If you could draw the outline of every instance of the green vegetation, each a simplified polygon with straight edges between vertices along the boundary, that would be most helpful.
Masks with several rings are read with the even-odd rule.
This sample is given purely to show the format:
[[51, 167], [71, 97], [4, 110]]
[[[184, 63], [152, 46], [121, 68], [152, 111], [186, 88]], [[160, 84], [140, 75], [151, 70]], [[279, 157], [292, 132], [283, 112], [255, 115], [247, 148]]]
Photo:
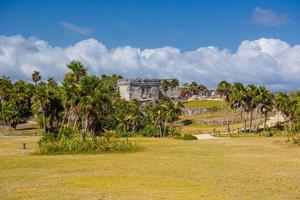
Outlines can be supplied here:
[[213, 129], [221, 133], [219, 135], [226, 133], [234, 134], [238, 131], [238, 135], [243, 132], [250, 133], [258, 133], [261, 135], [272, 135], [267, 127], [267, 120], [269, 117], [279, 113], [284, 117], [284, 121], [282, 122], [283, 128], [278, 130], [278, 132], [283, 131], [287, 134], [288, 140], [299, 144], [299, 136], [298, 132], [300, 127], [300, 92], [296, 92], [288, 94], [279, 92], [274, 94], [262, 86], [248, 85], [244, 85], [240, 83], [234, 83], [232, 84], [225, 81], [220, 82], [216, 91], [225, 101], [209, 100], [195, 100], [184, 102], [185, 107], [192, 109], [207, 109], [209, 112], [193, 115], [180, 115], [181, 130], [181, 134], [190, 134], [213, 133]]
[[179, 97], [183, 99], [189, 98], [190, 97], [194, 95], [205, 96], [210, 96], [211, 94], [211, 92], [205, 85], [196, 83], [197, 82], [191, 82], [190, 84], [180, 88], [180, 92]]
[[[13, 83], [8, 77], [0, 78], [1, 118], [1, 124], [16, 129], [17, 125], [25, 122], [33, 116], [43, 130], [45, 136], [40, 142], [39, 151], [43, 153], [63, 153], [73, 151], [77, 153], [81, 152], [84, 153], [88, 151], [88, 145], [97, 145], [99, 146], [91, 149], [92, 152], [102, 152], [105, 145], [105, 134], [106, 130], [119, 132], [119, 136], [129, 137], [128, 133], [140, 134], [149, 136], [160, 137], [166, 137], [174, 134], [173, 122], [177, 120], [181, 111], [183, 105], [179, 102], [174, 102], [167, 98], [153, 102], [143, 106], [136, 100], [130, 101], [121, 100], [116, 84], [121, 77], [116, 75], [108, 76], [104, 75], [100, 77], [89, 75], [85, 66], [78, 61], [73, 61], [67, 64], [68, 70], [64, 77], [63, 81], [59, 86], [53, 78], [49, 77], [46, 83], [42, 79], [40, 72], [34, 71], [32, 75], [33, 85], [22, 80]], [[118, 151], [122, 150], [127, 151], [125, 147], [119, 148], [125, 145], [121, 140], [114, 140], [112, 150], [108, 151]], [[66, 139], [60, 137], [66, 130], [73, 136]], [[178, 80], [170, 81], [171, 87], [178, 85]], [[126, 145], [130, 146], [128, 140], [126, 140]]]
[[127, 139], [126, 140], [122, 139], [116, 139], [116, 133], [112, 131], [106, 131], [103, 135], [103, 137], [92, 137], [88, 136], [83, 138], [78, 134], [74, 134], [71, 129], [65, 130], [59, 133], [58, 137], [54, 137], [50, 135], [46, 135], [41, 138], [38, 142], [38, 146], [36, 154], [69, 154], [88, 153], [92, 153], [115, 152], [132, 152], [140, 150], [141, 148], [140, 146], [132, 142]]
[[222, 100], [192, 100], [184, 103], [184, 105], [185, 107], [195, 109], [195, 108], [202, 109], [209, 109], [209, 111], [216, 111], [221, 109], [222, 105]]
[[182, 134], [184, 135], [180, 135], [175, 137], [176, 139], [185, 140], [197, 140], [197, 137], [191, 134]]
[[[120, 200], [137, 199], [141, 200], [148, 199], [184, 199], [188, 200], [209, 199], [286, 199], [297, 199], [300, 195], [299, 187], [300, 183], [299, 159], [300, 150], [298, 146], [286, 144], [282, 137], [261, 137], [228, 138], [216, 140], [186, 141], [164, 138], [134, 138], [134, 142], [144, 147], [143, 151], [130, 154], [117, 153], [109, 154], [70, 155], [48, 156], [31, 155], [36, 149], [37, 137], [0, 137], [0, 192], [2, 200], [15, 199], [38, 199], [42, 200], [53, 199], [80, 199], [103, 200], [116, 199]], [[25, 141], [27, 149], [23, 151], [22, 146]]]

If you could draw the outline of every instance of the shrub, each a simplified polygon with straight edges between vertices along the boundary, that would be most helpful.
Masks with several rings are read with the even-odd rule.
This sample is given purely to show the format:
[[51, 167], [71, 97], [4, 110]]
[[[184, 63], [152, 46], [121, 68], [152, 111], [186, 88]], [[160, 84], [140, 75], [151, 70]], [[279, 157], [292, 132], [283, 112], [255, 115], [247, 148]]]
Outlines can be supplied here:
[[116, 135], [116, 137], [127, 138], [135, 136], [135, 133], [130, 131], [118, 131]]
[[197, 137], [193, 135], [189, 134], [185, 134], [183, 135], [174, 137], [177, 139], [184, 140], [197, 140]]
[[159, 135], [159, 130], [155, 127], [151, 125], [147, 125], [146, 127], [141, 130], [140, 134], [144, 136], [145, 137], [158, 137]]
[[267, 128], [265, 135], [267, 137], [271, 137], [278, 133], [278, 129], [276, 128], [271, 127]]
[[278, 122], [274, 125], [276, 126], [273, 126], [273, 128], [279, 131], [283, 131], [284, 129], [284, 123], [282, 122]]
[[116, 152], [132, 152], [140, 150], [141, 148], [140, 146], [134, 143], [127, 140], [121, 139], [116, 139], [113, 133], [115, 131], [106, 131], [102, 137], [97, 137], [87, 136], [84, 138], [77, 134], [73, 134], [70, 136], [65, 136], [70, 132], [66, 131], [67, 132], [61, 132], [57, 138], [56, 138], [49, 134], [41, 138], [38, 142], [38, 148], [36, 152], [38, 154], [66, 154], [89, 153], [93, 153]]

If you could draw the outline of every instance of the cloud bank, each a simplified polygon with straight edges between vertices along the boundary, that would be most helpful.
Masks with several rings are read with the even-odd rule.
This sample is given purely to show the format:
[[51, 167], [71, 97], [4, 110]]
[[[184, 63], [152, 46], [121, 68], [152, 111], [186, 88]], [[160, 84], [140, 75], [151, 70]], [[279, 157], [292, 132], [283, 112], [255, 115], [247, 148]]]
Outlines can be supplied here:
[[285, 24], [287, 21], [287, 19], [284, 15], [276, 13], [273, 11], [264, 9], [257, 7], [255, 8], [254, 9], [251, 18], [254, 23], [257, 24], [265, 26], [277, 26]]
[[190, 81], [197, 81], [214, 88], [220, 80], [237, 81], [245, 83], [263, 84], [272, 89], [277, 90], [291, 90], [299, 88], [300, 84], [300, 45], [291, 46], [286, 42], [276, 39], [269, 39], [263, 38], [253, 41], [243, 40], [236, 52], [232, 53], [226, 49], [220, 49], [214, 46], [204, 47], [191, 51], [182, 52], [178, 49], [173, 47], [167, 47], [152, 49], [142, 49], [129, 46], [125, 46], [112, 49], [108, 49], [100, 42], [94, 39], [83, 40], [71, 46], [64, 48], [51, 46], [45, 41], [34, 38], [25, 38], [19, 35], [13, 36], [0, 36], [0, 75], [4, 75], [9, 76], [13, 79], [22, 79], [31, 80], [31, 74], [33, 70], [40, 71], [44, 78], [51, 76], [61, 81], [67, 69], [64, 65], [74, 59], [79, 60], [87, 66], [90, 73], [98, 75], [105, 74], [120, 74], [127, 78], [177, 78], [181, 81], [185, 82]]

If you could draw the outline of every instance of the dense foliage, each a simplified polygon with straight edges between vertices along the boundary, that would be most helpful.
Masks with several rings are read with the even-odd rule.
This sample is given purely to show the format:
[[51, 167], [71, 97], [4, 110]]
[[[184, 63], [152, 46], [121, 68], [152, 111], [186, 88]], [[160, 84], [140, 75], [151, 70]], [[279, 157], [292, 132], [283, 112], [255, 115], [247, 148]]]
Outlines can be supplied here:
[[[70, 142], [76, 146], [80, 145], [85, 141], [91, 145], [94, 142], [99, 145], [103, 143], [103, 137], [106, 130], [112, 130], [117, 132], [119, 136], [128, 138], [129, 135], [136, 134], [140, 134], [151, 137], [163, 137], [173, 134], [172, 122], [177, 120], [181, 110], [182, 104], [178, 102], [174, 102], [167, 98], [154, 102], [142, 106], [137, 100], [127, 101], [121, 99], [116, 84], [121, 77], [116, 75], [109, 76], [103, 75], [100, 77], [88, 75], [86, 67], [78, 61], [73, 61], [67, 64], [68, 69], [61, 84], [56, 83], [54, 79], [50, 77], [46, 82], [42, 81], [42, 77], [39, 72], [35, 71], [32, 74], [32, 80], [34, 84], [28, 83], [22, 80], [13, 83], [8, 77], [1, 77], [0, 82], [1, 114], [1, 124], [15, 128], [20, 123], [26, 122], [29, 118], [34, 116], [36, 120], [43, 129], [46, 136], [40, 142], [38, 146], [49, 151], [64, 151], [66, 143]], [[61, 136], [67, 129], [73, 136], [67, 139]], [[171, 87], [178, 85], [178, 81], [171, 80]], [[94, 136], [102, 136], [97, 138]]]
[[[68, 70], [60, 84], [50, 77], [46, 81], [42, 81], [42, 75], [35, 70], [32, 74], [32, 84], [22, 80], [14, 82], [4, 76], [0, 78], [0, 95], [1, 105], [0, 124], [8, 127], [16, 128], [18, 124], [23, 123], [34, 117], [43, 129], [46, 136], [53, 139], [55, 143], [62, 140], [60, 135], [67, 130], [73, 135], [72, 140], [80, 139], [89, 141], [98, 136], [103, 137], [106, 130], [116, 131], [116, 136], [126, 138], [138, 134], [148, 137], [162, 137], [176, 135], [176, 130], [173, 125], [174, 121], [178, 120], [183, 104], [179, 101], [173, 101], [167, 98], [146, 104], [142, 104], [136, 100], [128, 101], [121, 99], [115, 83], [123, 77], [116, 75], [108, 76], [103, 74], [101, 77], [89, 75], [85, 66], [78, 61], [72, 61], [66, 65]], [[284, 128], [293, 140], [297, 140], [296, 132], [300, 129], [299, 119], [300, 115], [300, 92], [288, 94], [279, 92], [274, 94], [262, 86], [250, 85], [244, 85], [240, 83], [230, 83], [222, 80], [218, 85], [216, 91], [232, 109], [238, 111], [244, 123], [244, 132], [257, 132], [262, 129], [267, 130], [266, 122], [271, 113], [277, 110], [285, 117]], [[185, 87], [181, 87], [180, 97], [187, 97], [193, 95], [204, 95], [208, 96], [212, 93], [204, 85], [193, 82]], [[164, 91], [172, 90], [179, 86], [178, 79], [162, 80], [161, 87]], [[229, 134], [232, 121], [227, 112], [227, 127]], [[51, 140], [43, 138], [46, 142]]]

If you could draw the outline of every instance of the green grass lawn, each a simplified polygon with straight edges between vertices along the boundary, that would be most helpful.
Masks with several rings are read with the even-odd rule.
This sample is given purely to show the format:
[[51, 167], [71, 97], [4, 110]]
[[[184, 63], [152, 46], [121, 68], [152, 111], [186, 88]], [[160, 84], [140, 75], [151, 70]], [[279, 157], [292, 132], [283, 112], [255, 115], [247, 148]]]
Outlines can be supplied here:
[[[119, 200], [182, 199], [250, 199], [300, 199], [300, 146], [283, 143], [285, 138], [277, 137], [258, 137], [226, 138], [217, 140], [189, 141], [184, 141], [172, 139], [156, 139], [134, 138], [137, 142], [145, 147], [144, 151], [133, 153], [121, 153], [90, 155], [79, 155], [39, 156], [31, 154], [35, 148], [37, 137], [0, 137], [0, 199], [74, 199], [105, 200], [115, 199]], [[23, 142], [27, 143], [28, 149], [24, 151], [21, 147]]]
[[[222, 101], [216, 100], [190, 100], [192, 101], [188, 101], [184, 103], [184, 106], [190, 108], [210, 108], [215, 107], [217, 109], [221, 109], [222, 103]], [[223, 102], [224, 107], [226, 103], [227, 102]]]

